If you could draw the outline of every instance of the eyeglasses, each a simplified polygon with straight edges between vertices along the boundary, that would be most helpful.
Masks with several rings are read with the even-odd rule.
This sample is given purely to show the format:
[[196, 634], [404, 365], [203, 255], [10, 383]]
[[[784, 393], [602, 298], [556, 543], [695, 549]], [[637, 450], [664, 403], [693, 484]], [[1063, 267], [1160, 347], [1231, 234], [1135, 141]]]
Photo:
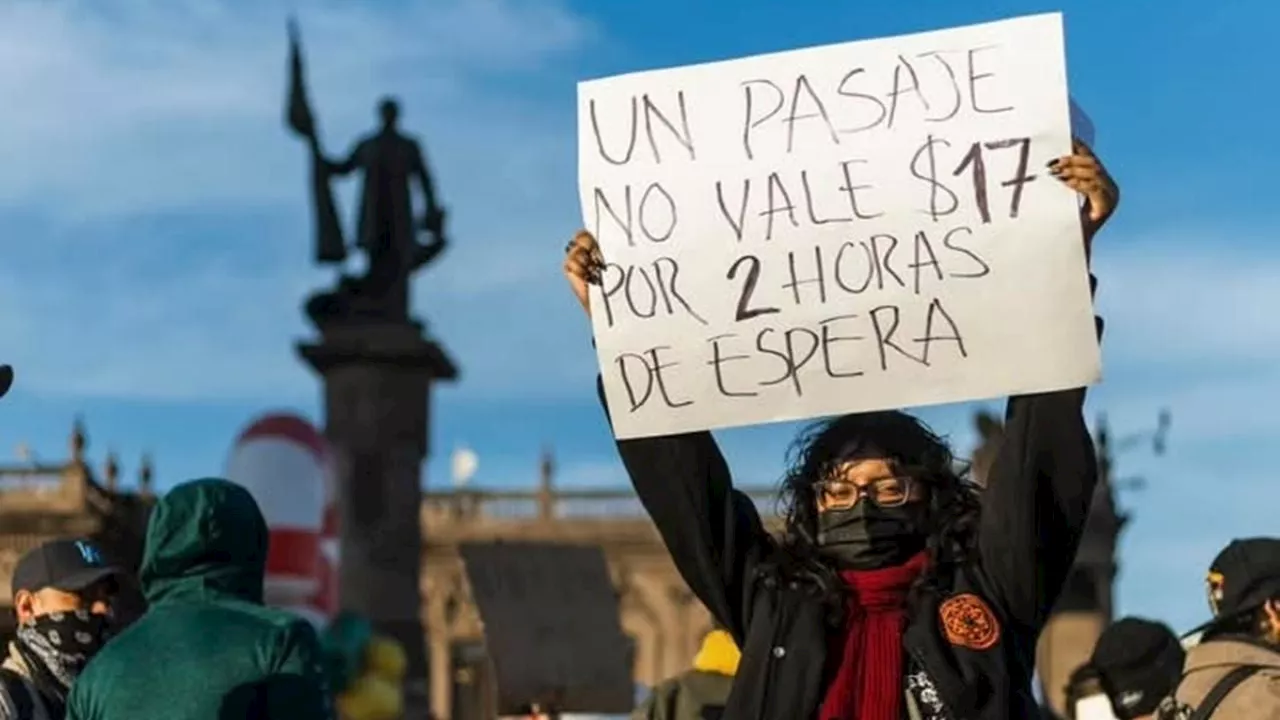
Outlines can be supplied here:
[[848, 509], [853, 507], [864, 497], [875, 506], [882, 507], [896, 507], [904, 505], [912, 498], [916, 480], [908, 476], [877, 479], [861, 486], [845, 480], [831, 480], [815, 483], [815, 489], [823, 507], [833, 509]]

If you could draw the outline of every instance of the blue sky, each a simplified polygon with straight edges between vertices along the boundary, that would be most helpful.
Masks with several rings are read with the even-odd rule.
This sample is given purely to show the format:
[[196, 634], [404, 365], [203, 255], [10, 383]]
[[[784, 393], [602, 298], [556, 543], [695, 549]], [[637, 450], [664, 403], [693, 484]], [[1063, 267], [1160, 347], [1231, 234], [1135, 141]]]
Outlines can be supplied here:
[[[1274, 201], [1280, 140], [1272, 128], [1280, 103], [1267, 82], [1280, 6], [1261, 0], [1150, 3], [915, 0], [891, 3], [741, 0], [735, 3], [448, 0], [357, 4], [126, 0], [112, 4], [7, 0], [0, 7], [0, 358], [18, 367], [19, 381], [0, 414], [0, 459], [25, 442], [44, 458], [62, 457], [72, 418], [83, 413], [96, 459], [114, 447], [130, 474], [143, 450], [153, 451], [161, 485], [221, 471], [232, 439], [254, 413], [290, 407], [318, 419], [318, 383], [293, 354], [292, 343], [308, 334], [298, 303], [333, 274], [310, 266], [304, 149], [281, 125], [287, 10], [299, 12], [309, 57], [311, 88], [326, 145], [335, 153], [371, 125], [377, 96], [390, 91], [403, 97], [406, 126], [421, 135], [451, 213], [454, 247], [416, 285], [416, 307], [463, 367], [462, 382], [438, 393], [428, 486], [446, 486], [448, 452], [464, 444], [480, 453], [479, 485], [532, 485], [540, 446], [554, 445], [565, 485], [624, 484], [594, 393], [589, 329], [559, 276], [560, 248], [579, 222], [575, 181], [575, 81], [622, 72], [970, 23], [1053, 9], [1066, 12], [1071, 90], [1099, 126], [1097, 148], [1124, 187], [1124, 207], [1098, 241], [1099, 307], [1108, 320], [1104, 383], [1091, 393], [1091, 417], [1105, 410], [1119, 433], [1150, 427], [1161, 406], [1175, 413], [1168, 455], [1133, 454], [1120, 460], [1121, 475], [1145, 475], [1148, 487], [1120, 498], [1135, 516], [1124, 538], [1118, 606], [1188, 628], [1203, 617], [1202, 568], [1230, 537], [1276, 532], [1273, 446], [1280, 423], [1280, 326], [1270, 314], [1280, 306], [1280, 210]], [[743, 485], [774, 482], [793, 425], [726, 431], [721, 440]], [[921, 413], [964, 449], [972, 443], [967, 407], [951, 406]]]

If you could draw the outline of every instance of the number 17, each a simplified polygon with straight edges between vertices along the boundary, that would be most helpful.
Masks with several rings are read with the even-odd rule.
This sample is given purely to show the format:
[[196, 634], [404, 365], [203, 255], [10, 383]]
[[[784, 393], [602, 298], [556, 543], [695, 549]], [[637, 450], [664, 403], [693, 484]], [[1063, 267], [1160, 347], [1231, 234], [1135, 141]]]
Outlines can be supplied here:
[[1031, 138], [1013, 138], [985, 143], [974, 142], [952, 175], [959, 176], [971, 167], [975, 199], [983, 223], [988, 225], [991, 221], [984, 154], [984, 150], [993, 151], [1017, 146], [1019, 150], [1019, 158], [1016, 173], [1012, 179], [1002, 182], [1000, 186], [1013, 188], [1010, 204], [1009, 218], [1017, 218], [1024, 185], [1036, 179], [1036, 175], [1027, 175], [1031, 142]]

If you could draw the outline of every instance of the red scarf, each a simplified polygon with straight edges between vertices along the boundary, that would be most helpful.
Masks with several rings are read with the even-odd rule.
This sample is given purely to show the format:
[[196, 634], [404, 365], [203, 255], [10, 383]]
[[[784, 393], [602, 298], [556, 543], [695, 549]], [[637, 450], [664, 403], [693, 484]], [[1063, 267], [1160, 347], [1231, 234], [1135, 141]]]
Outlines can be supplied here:
[[906, 600], [909, 589], [927, 564], [927, 554], [922, 552], [901, 566], [865, 571], [845, 571], [840, 573], [849, 590], [849, 613], [844, 635], [837, 638], [833, 650], [840, 659], [839, 669], [827, 691], [820, 714], [820, 720], [901, 720], [903, 709], [903, 649], [902, 636], [906, 622]]

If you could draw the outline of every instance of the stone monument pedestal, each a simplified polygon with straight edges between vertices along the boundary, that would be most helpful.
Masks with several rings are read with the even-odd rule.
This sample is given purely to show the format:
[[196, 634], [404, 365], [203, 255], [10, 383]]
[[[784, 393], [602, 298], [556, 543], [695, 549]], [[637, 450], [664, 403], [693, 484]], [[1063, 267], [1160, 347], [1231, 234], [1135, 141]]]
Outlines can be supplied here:
[[334, 319], [317, 324], [321, 335], [319, 342], [298, 344], [298, 352], [323, 378], [326, 434], [334, 452], [340, 524], [339, 584], [342, 608], [368, 617], [378, 631], [402, 642], [408, 656], [408, 671], [405, 689], [405, 719], [428, 717], [428, 681], [420, 588], [422, 463], [429, 451], [431, 389], [434, 382], [455, 380], [459, 371], [443, 348], [427, 336], [418, 322], [368, 318]]

